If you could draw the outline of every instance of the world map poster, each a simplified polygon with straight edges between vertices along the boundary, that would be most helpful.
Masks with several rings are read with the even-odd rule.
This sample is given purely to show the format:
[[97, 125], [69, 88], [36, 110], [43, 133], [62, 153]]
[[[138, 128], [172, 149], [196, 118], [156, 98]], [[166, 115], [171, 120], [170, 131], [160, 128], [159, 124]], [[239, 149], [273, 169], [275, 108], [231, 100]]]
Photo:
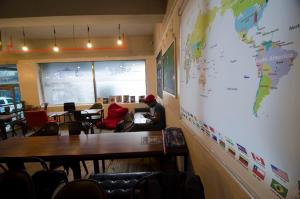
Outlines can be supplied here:
[[300, 156], [298, 144], [300, 137], [299, 119], [300, 115], [300, 54], [300, 0], [189, 0], [183, 12], [180, 22], [180, 103], [181, 117], [188, 126], [196, 132], [206, 134], [208, 139], [215, 143], [231, 156], [243, 167], [247, 169], [249, 176], [253, 176], [263, 186], [265, 191], [272, 196], [282, 198], [299, 198], [298, 184], [300, 177]]

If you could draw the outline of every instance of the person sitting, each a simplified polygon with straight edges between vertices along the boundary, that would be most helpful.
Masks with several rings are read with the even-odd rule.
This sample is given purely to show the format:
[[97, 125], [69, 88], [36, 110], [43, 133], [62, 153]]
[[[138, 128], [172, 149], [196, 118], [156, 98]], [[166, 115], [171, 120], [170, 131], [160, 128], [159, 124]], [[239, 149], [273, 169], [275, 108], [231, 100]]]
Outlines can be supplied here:
[[148, 119], [146, 123], [144, 124], [134, 124], [134, 126], [129, 130], [132, 131], [152, 131], [161, 130], [165, 128], [165, 110], [163, 106], [159, 103], [156, 100], [154, 95], [150, 94], [145, 98], [144, 103], [148, 105], [149, 107], [149, 112], [144, 113], [143, 116]]

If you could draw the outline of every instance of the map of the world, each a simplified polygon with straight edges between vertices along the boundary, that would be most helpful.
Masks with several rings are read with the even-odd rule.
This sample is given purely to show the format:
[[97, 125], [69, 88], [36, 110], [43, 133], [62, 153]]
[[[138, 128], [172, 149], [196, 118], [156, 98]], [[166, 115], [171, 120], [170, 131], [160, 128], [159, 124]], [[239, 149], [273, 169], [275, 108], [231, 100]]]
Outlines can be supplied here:
[[[295, 187], [299, 179], [300, 171], [299, 155], [295, 153], [297, 144], [295, 140], [299, 140], [299, 121], [295, 118], [300, 118], [299, 88], [300, 62], [300, 0], [189, 0], [183, 11], [180, 22], [180, 95], [181, 117], [186, 120], [188, 125], [200, 132], [206, 129], [210, 132], [209, 136], [227, 150], [229, 145], [238, 152], [237, 142], [249, 151], [262, 156], [265, 161], [279, 165], [287, 175], [296, 177], [293, 182], [284, 182], [272, 177], [276, 174], [269, 168], [262, 168], [250, 162], [255, 162], [250, 156], [246, 156], [247, 168], [252, 169], [261, 169], [267, 178], [263, 178], [265, 185], [281, 198], [292, 197], [295, 192], [288, 191], [289, 187]], [[282, 186], [279, 192], [275, 190], [273, 182]], [[273, 151], [280, 151], [281, 157], [274, 155]], [[236, 155], [238, 161], [240, 156]]]

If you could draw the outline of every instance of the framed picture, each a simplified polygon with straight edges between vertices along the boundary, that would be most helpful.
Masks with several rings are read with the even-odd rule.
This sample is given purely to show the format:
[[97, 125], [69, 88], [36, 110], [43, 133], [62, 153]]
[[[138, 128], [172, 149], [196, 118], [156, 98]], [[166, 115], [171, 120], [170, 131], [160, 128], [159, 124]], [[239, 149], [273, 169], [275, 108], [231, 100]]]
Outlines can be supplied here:
[[135, 103], [135, 96], [130, 96], [130, 101], [131, 103]]
[[163, 62], [162, 52], [160, 51], [156, 58], [156, 62], [157, 76], [157, 95], [161, 98], [163, 98], [163, 70], [162, 63], [163, 65], [162, 61]]
[[123, 95], [123, 103], [129, 103], [129, 95]]
[[172, 43], [163, 56], [163, 90], [175, 96], [177, 95], [177, 84], [176, 86], [177, 80], [176, 68], [175, 51], [175, 42], [172, 42]]

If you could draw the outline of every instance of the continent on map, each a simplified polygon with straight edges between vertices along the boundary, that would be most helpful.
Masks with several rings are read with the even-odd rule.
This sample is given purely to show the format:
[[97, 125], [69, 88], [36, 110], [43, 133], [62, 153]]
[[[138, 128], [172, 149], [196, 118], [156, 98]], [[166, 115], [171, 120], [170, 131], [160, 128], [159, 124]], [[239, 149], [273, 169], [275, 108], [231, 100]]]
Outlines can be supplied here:
[[186, 75], [186, 84], [189, 82], [191, 65], [192, 65], [196, 62], [198, 62], [202, 55], [202, 50], [205, 46], [207, 35], [207, 30], [210, 25], [215, 18], [216, 15], [219, 8], [215, 7], [211, 9], [210, 9], [198, 14], [195, 25], [194, 24], [193, 31], [188, 35], [187, 39], [184, 52], [184, 68]]
[[259, 49], [259, 52], [256, 58], [256, 63], [258, 71], [258, 75], [260, 79], [259, 86], [256, 95], [255, 102], [253, 108], [254, 115], [256, 116], [261, 104], [265, 97], [269, 95], [272, 89], [277, 89], [277, 86], [281, 78], [289, 73], [294, 60], [297, 56], [298, 53], [294, 50], [286, 50], [276, 44], [272, 41], [266, 41], [262, 43]]
[[263, 16], [263, 12], [268, 2], [268, 0], [222, 0], [222, 4], [221, 13], [223, 16], [226, 11], [226, 10], [231, 9], [234, 15], [235, 19], [235, 26], [236, 32], [238, 32], [240, 39], [244, 42], [248, 44], [253, 43], [253, 39], [248, 37], [247, 34], [250, 29], [254, 27], [257, 27], [259, 21], [262, 17]]

